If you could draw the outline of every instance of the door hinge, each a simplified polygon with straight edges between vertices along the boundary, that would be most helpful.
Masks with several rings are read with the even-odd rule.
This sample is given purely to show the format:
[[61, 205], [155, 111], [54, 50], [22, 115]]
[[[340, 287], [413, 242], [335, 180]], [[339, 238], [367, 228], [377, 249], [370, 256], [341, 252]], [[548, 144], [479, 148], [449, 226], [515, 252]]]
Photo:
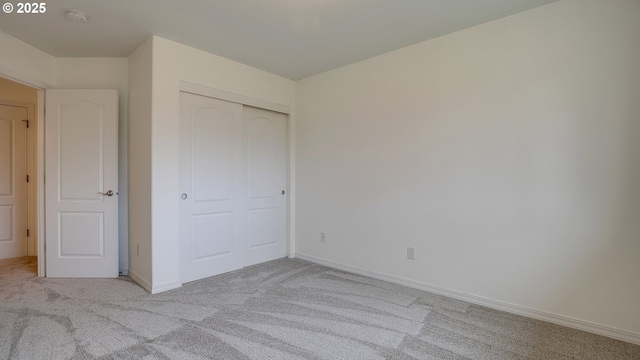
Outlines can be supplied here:
[[25, 124], [27, 129], [28, 127], [29, 129], [29, 121], [27, 118], [26, 120], [22, 120]]
[[30, 231], [31, 230], [27, 229], [27, 237], [31, 236], [30, 235]]

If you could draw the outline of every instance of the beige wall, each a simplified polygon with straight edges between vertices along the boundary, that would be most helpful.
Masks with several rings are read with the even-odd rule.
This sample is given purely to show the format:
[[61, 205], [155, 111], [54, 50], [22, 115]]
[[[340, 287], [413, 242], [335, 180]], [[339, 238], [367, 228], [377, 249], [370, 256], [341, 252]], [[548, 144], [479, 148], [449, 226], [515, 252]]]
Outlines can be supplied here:
[[[591, 330], [640, 342], [640, 208], [640, 100], [640, 45], [640, 2], [631, 0], [565, 0], [409, 47], [299, 81], [297, 94], [296, 167], [297, 190], [296, 235], [297, 254], [460, 296], [464, 298], [576, 326], [584, 323]], [[406, 247], [415, 247], [416, 260], [406, 260]], [[319, 232], [326, 232], [326, 243], [319, 242]]]
[[0, 99], [5, 100], [20, 102], [30, 103], [35, 105], [37, 102], [37, 89], [24, 85], [15, 82], [4, 78], [0, 77]]

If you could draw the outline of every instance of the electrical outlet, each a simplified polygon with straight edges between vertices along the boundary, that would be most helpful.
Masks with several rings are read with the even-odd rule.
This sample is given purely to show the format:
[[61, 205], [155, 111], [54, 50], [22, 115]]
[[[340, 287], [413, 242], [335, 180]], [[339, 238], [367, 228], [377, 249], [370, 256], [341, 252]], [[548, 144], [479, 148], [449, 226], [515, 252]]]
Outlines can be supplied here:
[[320, 233], [320, 242], [324, 243], [326, 242], [325, 233]]
[[415, 258], [415, 249], [412, 247], [407, 247], [407, 259], [414, 260]]

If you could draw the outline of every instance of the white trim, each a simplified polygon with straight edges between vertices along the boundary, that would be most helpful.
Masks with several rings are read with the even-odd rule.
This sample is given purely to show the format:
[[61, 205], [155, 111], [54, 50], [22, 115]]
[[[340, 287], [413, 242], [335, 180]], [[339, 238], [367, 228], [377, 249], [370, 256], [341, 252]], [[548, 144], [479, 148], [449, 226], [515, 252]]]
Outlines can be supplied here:
[[37, 224], [38, 230], [38, 244], [37, 248], [38, 258], [38, 277], [46, 277], [45, 228], [45, 202], [44, 179], [44, 124], [45, 106], [44, 108], [45, 92], [43, 89], [38, 89], [37, 108], [37, 161], [37, 184], [38, 214]]
[[640, 345], [640, 333], [637, 333], [583, 320], [538, 310], [514, 304], [441, 287], [375, 271], [360, 268], [300, 253], [297, 253], [289, 257], [307, 261], [340, 270], [377, 279], [444, 296], [491, 308], [572, 328], [632, 343]]
[[212, 88], [183, 81], [180, 81], [180, 91], [189, 93], [218, 99], [264, 109], [289, 115], [291, 112], [291, 107], [284, 105], [275, 103], [268, 101], [234, 93], [218, 89]]
[[155, 294], [174, 289], [182, 287], [182, 283], [179, 281], [172, 281], [157, 285], [153, 285], [148, 281], [134, 271], [129, 269], [127, 272], [129, 277], [140, 286], [148, 292], [152, 294]]
[[179, 281], [172, 281], [170, 282], [166, 282], [162, 284], [152, 286], [152, 288], [150, 292], [151, 294], [155, 294], [182, 287], [182, 283]]
[[287, 257], [295, 256], [296, 246], [296, 193], [296, 183], [295, 178], [296, 170], [295, 155], [296, 157], [295, 142], [295, 117], [293, 114], [289, 114], [287, 124], [287, 159], [288, 191], [287, 218]]
[[38, 240], [41, 235], [39, 232], [39, 226], [38, 203], [39, 195], [38, 190], [39, 182], [37, 158], [39, 146], [38, 141], [38, 132], [41, 131], [38, 127], [37, 117], [38, 113], [37, 104], [30, 104], [28, 108], [28, 119], [30, 125], [28, 131], [28, 172], [30, 179], [28, 186], [29, 187], [28, 210], [28, 229], [30, 229], [30, 236], [28, 239], [28, 256], [38, 256]]
[[7, 68], [3, 66], [0, 66], [0, 76], [13, 81], [21, 84], [39, 89], [44, 89], [53, 87], [52, 85], [38, 80], [34, 78], [32, 78], [27, 75], [19, 73], [11, 69]]

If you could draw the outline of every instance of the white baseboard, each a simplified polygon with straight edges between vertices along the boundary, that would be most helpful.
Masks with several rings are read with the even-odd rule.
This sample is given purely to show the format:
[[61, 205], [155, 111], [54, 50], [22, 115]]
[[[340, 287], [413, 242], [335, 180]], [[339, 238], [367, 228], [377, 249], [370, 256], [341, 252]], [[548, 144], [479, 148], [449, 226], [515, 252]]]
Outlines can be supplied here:
[[345, 271], [400, 285], [441, 295], [494, 309], [503, 311], [564, 326], [636, 344], [640, 345], [640, 333], [632, 332], [604, 325], [560, 315], [538, 310], [514, 304], [441, 287], [375, 271], [360, 268], [300, 253], [289, 255], [290, 258], [295, 258], [330, 267], [339, 270]]
[[162, 284], [154, 285], [152, 287], [151, 294], [156, 294], [181, 287], [182, 283], [179, 281], [174, 281], [170, 282], [167, 282]]
[[155, 294], [174, 289], [182, 287], [182, 283], [179, 281], [175, 281], [163, 283], [164, 284], [153, 285], [148, 281], [144, 279], [138, 274], [134, 270], [129, 270], [129, 277], [133, 280], [144, 289], [151, 294]]

